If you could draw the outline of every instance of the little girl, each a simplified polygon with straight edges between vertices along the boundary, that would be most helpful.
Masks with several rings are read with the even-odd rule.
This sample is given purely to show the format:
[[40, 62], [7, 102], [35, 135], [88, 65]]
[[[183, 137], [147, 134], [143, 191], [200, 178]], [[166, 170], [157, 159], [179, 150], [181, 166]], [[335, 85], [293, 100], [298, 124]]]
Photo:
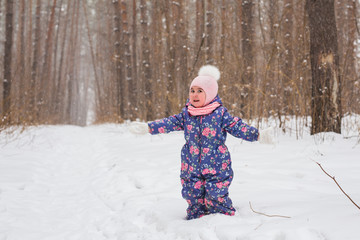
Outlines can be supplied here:
[[182, 196], [188, 202], [187, 215], [187, 220], [198, 218], [208, 214], [216, 213], [220, 213], [228, 215], [235, 215], [235, 209], [229, 196], [228, 189], [233, 179], [230, 154], [225, 144], [227, 133], [239, 138], [249, 141], [257, 141], [259, 137], [259, 130], [243, 122], [240, 118], [231, 116], [223, 105], [218, 93], [218, 85], [217, 81], [220, 77], [220, 72], [215, 66], [207, 65], [201, 68], [197, 77], [192, 82], [190, 86], [189, 98], [186, 105], [179, 114], [168, 117], [163, 119], [148, 123], [149, 131], [152, 134], [166, 133], [183, 130], [186, 142], [181, 151], [181, 172]]

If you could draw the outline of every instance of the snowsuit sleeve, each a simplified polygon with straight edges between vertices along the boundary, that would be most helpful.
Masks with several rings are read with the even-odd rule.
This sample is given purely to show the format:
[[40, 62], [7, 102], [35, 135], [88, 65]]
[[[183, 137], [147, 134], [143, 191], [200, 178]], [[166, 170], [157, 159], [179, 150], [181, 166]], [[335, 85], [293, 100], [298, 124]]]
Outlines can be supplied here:
[[252, 142], [258, 140], [258, 137], [259, 133], [257, 128], [250, 126], [242, 121], [240, 118], [231, 116], [227, 111], [225, 108], [225, 111], [223, 115], [222, 128], [235, 137], [244, 139], [244, 140]]
[[150, 134], [155, 135], [155, 134], [164, 133], [168, 133], [174, 131], [179, 131], [184, 130], [184, 122], [183, 111], [182, 113], [158, 120], [151, 122], [148, 123]]

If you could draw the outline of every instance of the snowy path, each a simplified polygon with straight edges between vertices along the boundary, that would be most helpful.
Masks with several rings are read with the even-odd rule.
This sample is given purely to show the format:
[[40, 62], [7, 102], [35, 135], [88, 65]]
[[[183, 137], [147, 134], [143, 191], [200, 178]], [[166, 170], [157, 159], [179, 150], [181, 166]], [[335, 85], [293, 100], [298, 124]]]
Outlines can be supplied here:
[[[214, 215], [191, 221], [184, 221], [186, 202], [181, 198], [179, 178], [180, 150], [184, 142], [181, 133], [158, 136], [133, 136], [122, 125], [102, 125], [83, 128], [71, 126], [56, 126], [31, 128], [13, 140], [0, 133], [0, 240], [81, 239], [87, 240], [118, 239], [194, 239], [299, 240], [356, 240], [360, 239], [360, 211], [344, 196], [333, 182], [320, 169], [313, 161], [320, 161], [329, 173], [335, 176], [344, 189], [356, 202], [360, 204], [360, 146], [355, 144], [357, 139], [345, 139], [336, 135], [328, 135], [333, 139], [320, 143], [310, 135], [299, 141], [289, 136], [281, 136], [276, 146], [247, 143], [229, 136], [227, 144], [232, 155], [235, 178], [230, 189], [230, 195], [238, 212], [234, 217]], [[286, 215], [292, 218], [270, 218], [253, 213], [249, 206], [249, 200], [257, 211], [269, 214]]]

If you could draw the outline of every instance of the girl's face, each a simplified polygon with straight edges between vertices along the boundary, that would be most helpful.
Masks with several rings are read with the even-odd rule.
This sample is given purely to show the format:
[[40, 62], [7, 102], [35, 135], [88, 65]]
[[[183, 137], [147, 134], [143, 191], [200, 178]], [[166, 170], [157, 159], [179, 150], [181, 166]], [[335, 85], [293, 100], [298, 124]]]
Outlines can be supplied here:
[[202, 88], [195, 86], [193, 86], [190, 90], [189, 96], [190, 102], [193, 106], [197, 108], [200, 107], [204, 106], [205, 100], [206, 100], [206, 96], [205, 92]]

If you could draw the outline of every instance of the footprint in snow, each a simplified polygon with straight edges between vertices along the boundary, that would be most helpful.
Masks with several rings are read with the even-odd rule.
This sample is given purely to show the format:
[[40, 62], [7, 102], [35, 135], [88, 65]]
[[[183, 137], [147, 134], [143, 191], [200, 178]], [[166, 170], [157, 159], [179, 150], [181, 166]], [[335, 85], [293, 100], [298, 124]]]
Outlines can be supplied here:
[[137, 180], [135, 180], [134, 184], [137, 189], [143, 189], [143, 187], [144, 187], [142, 183], [141, 183]]

